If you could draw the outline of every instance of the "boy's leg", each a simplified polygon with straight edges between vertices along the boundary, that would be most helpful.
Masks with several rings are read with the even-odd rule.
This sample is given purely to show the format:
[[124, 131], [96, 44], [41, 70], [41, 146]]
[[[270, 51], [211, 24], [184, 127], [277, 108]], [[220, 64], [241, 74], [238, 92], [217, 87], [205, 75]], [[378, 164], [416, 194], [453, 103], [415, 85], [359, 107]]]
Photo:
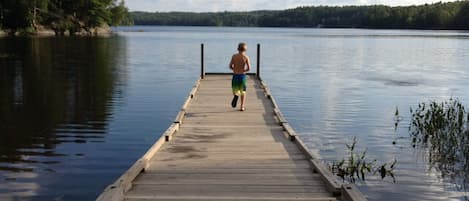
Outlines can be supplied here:
[[234, 108], [236, 108], [239, 96], [234, 93], [233, 100], [232, 98], [231, 106]]
[[239, 87], [238, 81], [236, 76], [234, 75], [232, 80], [232, 84], [233, 98], [231, 104], [232, 107], [235, 108], [236, 108], [239, 96], [239, 90], [240, 92], [238, 85]]
[[246, 99], [245, 93], [242, 93], [241, 98], [241, 110], [244, 111], [245, 109], [245, 97]]
[[244, 111], [245, 109], [245, 103], [247, 84], [247, 79], [246, 75], [244, 75], [242, 80], [242, 84], [241, 99], [241, 111]]

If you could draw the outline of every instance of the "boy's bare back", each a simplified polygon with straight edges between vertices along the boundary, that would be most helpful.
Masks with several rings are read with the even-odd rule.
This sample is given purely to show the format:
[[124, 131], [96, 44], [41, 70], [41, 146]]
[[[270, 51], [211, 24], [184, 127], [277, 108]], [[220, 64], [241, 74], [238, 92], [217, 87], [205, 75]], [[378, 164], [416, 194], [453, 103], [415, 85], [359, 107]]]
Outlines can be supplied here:
[[250, 58], [243, 52], [235, 54], [234, 54], [232, 58], [230, 63], [230, 67], [233, 71], [234, 74], [244, 74], [244, 73], [249, 71], [250, 69]]

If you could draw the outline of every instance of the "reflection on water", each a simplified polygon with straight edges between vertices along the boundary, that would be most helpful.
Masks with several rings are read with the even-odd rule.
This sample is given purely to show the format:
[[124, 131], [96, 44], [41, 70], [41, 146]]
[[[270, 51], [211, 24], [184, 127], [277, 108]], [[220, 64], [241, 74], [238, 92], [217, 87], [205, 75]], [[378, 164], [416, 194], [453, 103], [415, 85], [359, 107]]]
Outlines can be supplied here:
[[33, 195], [38, 188], [33, 179], [43, 172], [58, 172], [54, 167], [74, 157], [85, 157], [83, 153], [78, 152], [72, 154], [58, 148], [59, 145], [69, 143], [102, 143], [108, 125], [107, 121], [113, 106], [113, 98], [121, 92], [125, 79], [121, 74], [119, 62], [124, 62], [125, 54], [119, 46], [125, 46], [125, 40], [116, 38], [111, 39], [67, 38], [8, 38], [0, 40], [0, 67], [0, 180], [0, 199], [3, 192], [12, 192], [16, 196]]

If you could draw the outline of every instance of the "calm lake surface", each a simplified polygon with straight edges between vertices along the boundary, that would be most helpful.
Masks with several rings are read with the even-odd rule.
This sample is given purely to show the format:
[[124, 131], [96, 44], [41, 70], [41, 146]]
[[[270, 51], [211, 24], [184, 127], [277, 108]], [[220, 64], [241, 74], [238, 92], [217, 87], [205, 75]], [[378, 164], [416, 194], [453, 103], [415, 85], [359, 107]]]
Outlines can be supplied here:
[[[395, 184], [392, 178], [368, 177], [367, 181], [356, 183], [370, 200], [468, 200], [468, 174], [444, 176], [439, 169], [429, 163], [427, 150], [412, 148], [408, 132], [409, 108], [427, 100], [444, 100], [456, 96], [469, 107], [469, 32], [450, 31], [357, 30], [353, 29], [294, 29], [238, 28], [164, 27], [117, 28], [117, 36], [109, 38], [0, 38], [0, 200], [74, 200], [79, 201], [92, 200], [146, 151], [171, 123], [199, 74], [200, 43], [205, 43], [207, 72], [228, 72], [227, 64], [239, 41], [250, 43], [250, 55], [255, 64], [255, 44], [262, 43], [262, 75], [269, 85], [284, 114], [311, 149], [319, 154], [326, 163], [341, 159], [347, 153], [345, 144], [357, 138], [359, 151], [368, 148], [368, 157], [377, 159], [381, 163], [398, 161], [395, 173]], [[403, 118], [396, 132], [394, 128], [394, 113], [397, 106]]]

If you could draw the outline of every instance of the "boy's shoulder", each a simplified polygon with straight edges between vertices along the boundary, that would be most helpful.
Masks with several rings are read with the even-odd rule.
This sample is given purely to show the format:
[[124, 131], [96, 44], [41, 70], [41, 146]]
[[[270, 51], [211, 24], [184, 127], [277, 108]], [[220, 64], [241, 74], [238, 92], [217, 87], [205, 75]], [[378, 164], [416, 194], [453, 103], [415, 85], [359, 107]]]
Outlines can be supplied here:
[[234, 53], [232, 57], [234, 58], [237, 57], [242, 58], [249, 59], [249, 56], [246, 54], [239, 53], [235, 53], [235, 55]]

